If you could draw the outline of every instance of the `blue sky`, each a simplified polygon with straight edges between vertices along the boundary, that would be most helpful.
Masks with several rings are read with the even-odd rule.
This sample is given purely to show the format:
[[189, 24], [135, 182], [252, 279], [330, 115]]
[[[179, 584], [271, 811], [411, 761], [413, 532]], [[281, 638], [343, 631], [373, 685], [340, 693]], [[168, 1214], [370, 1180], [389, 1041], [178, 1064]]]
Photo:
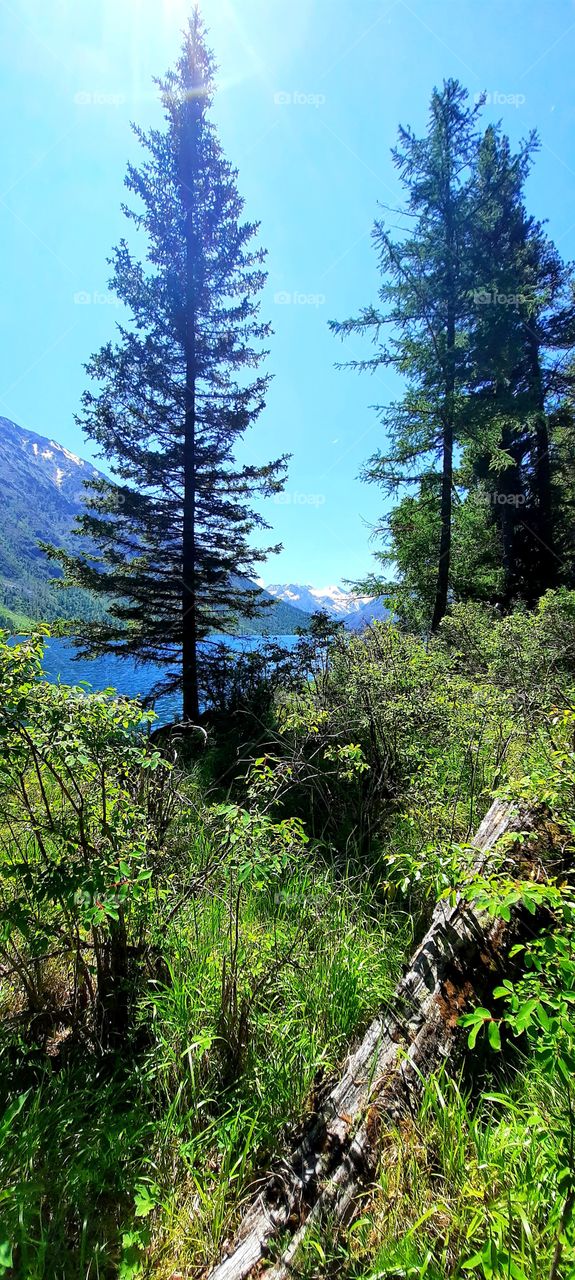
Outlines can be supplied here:
[[[369, 529], [382, 510], [381, 494], [357, 480], [362, 464], [383, 438], [371, 405], [393, 397], [393, 375], [370, 379], [333, 367], [346, 353], [328, 331], [328, 319], [347, 317], [376, 297], [377, 278], [370, 232], [379, 203], [397, 204], [399, 189], [389, 153], [400, 121], [423, 131], [431, 88], [449, 76], [457, 76], [473, 95], [485, 89], [490, 97], [483, 119], [501, 119], [513, 142], [537, 127], [542, 144], [528, 188], [530, 210], [548, 221], [550, 232], [565, 258], [575, 257], [575, 2], [569, 0], [235, 0], [205, 0], [203, 8], [221, 73], [214, 113], [227, 155], [237, 166], [248, 217], [262, 221], [261, 239], [269, 251], [264, 313], [275, 326], [269, 368], [275, 375], [266, 410], [248, 437], [247, 453], [259, 461], [288, 450], [293, 454], [285, 499], [266, 508], [284, 550], [264, 571], [266, 581], [335, 582], [364, 575], [373, 561]], [[128, 226], [121, 212], [126, 161], [140, 155], [129, 121], [147, 126], [161, 119], [152, 79], [175, 61], [188, 6], [178, 0], [2, 0], [0, 7], [0, 254], [3, 286], [0, 297], [0, 414], [95, 459], [73, 420], [86, 380], [82, 364], [111, 335], [118, 312], [107, 292], [107, 254]]]

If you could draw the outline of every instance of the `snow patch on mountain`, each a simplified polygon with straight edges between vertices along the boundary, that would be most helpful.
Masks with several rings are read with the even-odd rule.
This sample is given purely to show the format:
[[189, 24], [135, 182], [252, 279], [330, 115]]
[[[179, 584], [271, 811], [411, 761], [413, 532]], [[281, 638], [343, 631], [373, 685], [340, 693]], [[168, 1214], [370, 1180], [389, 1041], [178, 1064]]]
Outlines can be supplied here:
[[[8, 418], [0, 417], [0, 465], [5, 464], [9, 474], [13, 472], [14, 458], [20, 455], [24, 468], [31, 466], [39, 483], [51, 485], [58, 489], [69, 502], [80, 505], [85, 501], [84, 479], [99, 477], [100, 472], [58, 442], [22, 428]], [[12, 469], [8, 463], [12, 458]]]
[[266, 586], [266, 590], [277, 599], [290, 603], [308, 613], [322, 610], [335, 620], [346, 621], [353, 618], [362, 616], [372, 603], [372, 597], [365, 595], [359, 595], [345, 590], [336, 584], [320, 588], [307, 584], [291, 584], [271, 584]]

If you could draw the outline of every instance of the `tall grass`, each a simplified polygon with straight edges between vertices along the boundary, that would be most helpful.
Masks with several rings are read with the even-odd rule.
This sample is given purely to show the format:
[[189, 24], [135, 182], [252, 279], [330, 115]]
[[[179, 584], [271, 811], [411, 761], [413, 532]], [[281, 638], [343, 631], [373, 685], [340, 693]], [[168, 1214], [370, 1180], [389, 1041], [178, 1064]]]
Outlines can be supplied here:
[[[346, 1280], [444, 1280], [448, 1277], [502, 1280], [548, 1280], [557, 1235], [561, 1198], [556, 1178], [563, 1161], [558, 1132], [565, 1103], [561, 1092], [551, 1087], [532, 1064], [526, 1064], [505, 1091], [484, 1092], [475, 1103], [456, 1082], [441, 1075], [426, 1082], [419, 1112], [383, 1134], [379, 1176], [375, 1187], [360, 1206], [352, 1227], [337, 1234], [310, 1241], [301, 1276], [340, 1274]], [[566, 1244], [561, 1275], [566, 1280], [575, 1274], [575, 1250]]]
[[[94, 1277], [169, 1276], [177, 1265], [199, 1268], [212, 1262], [254, 1180], [274, 1152], [286, 1148], [306, 1107], [313, 1105], [314, 1089], [344, 1055], [350, 1042], [393, 989], [410, 936], [407, 924], [383, 913], [367, 885], [340, 881], [327, 871], [308, 869], [295, 872], [280, 892], [252, 890], [241, 897], [235, 958], [230, 954], [230, 903], [224, 876], [214, 891], [191, 902], [163, 934], [163, 974], [150, 978], [139, 1008], [143, 1037], [130, 1057], [87, 1072], [71, 1067], [54, 1071], [23, 1051], [17, 1063], [24, 1101], [0, 1147], [0, 1222], [14, 1245], [14, 1259], [25, 1280], [90, 1280]], [[4, 1062], [14, 1076], [14, 1044]]]

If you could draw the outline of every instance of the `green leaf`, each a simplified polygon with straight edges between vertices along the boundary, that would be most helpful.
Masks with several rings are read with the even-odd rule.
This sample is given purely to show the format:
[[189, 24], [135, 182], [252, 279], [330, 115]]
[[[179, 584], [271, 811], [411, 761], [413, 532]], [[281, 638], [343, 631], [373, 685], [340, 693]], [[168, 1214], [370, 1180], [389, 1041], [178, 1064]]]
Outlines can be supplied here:
[[495, 1021], [490, 1021], [488, 1025], [488, 1037], [490, 1045], [495, 1051], [499, 1051], [501, 1048], [501, 1037], [499, 1024]]
[[516, 1031], [523, 1031], [530, 1025], [533, 1019], [533, 1014], [539, 1003], [539, 997], [533, 997], [521, 1005], [514, 1019], [514, 1023]]
[[477, 1021], [472, 1027], [468, 1036], [468, 1045], [471, 1049], [475, 1047], [478, 1036], [484, 1025], [483, 1021]]
[[8, 1239], [4, 1238], [0, 1238], [0, 1276], [12, 1268], [13, 1264], [13, 1252], [12, 1245]]
[[30, 1091], [28, 1090], [20, 1095], [8, 1108], [0, 1121], [0, 1147], [9, 1132], [13, 1121], [22, 1109], [28, 1096]]

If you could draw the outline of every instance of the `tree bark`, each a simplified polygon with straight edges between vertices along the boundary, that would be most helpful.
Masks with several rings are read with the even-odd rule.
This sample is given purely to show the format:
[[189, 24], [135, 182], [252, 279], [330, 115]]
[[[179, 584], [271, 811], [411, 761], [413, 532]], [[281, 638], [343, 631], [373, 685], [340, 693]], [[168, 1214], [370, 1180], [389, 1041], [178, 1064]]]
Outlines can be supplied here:
[[453, 460], [453, 423], [451, 418], [444, 426], [443, 441], [443, 459], [440, 516], [441, 526], [437, 573], [436, 590], [431, 627], [431, 632], [436, 632], [447, 610], [448, 600], [451, 550], [452, 512]]
[[197, 97], [191, 96], [186, 106], [184, 135], [182, 139], [180, 163], [180, 181], [185, 214], [185, 241], [186, 245], [184, 324], [185, 366], [183, 474], [183, 513], [181, 598], [182, 622], [182, 684], [184, 721], [197, 721], [199, 714], [197, 652], [198, 631], [197, 620], [196, 567], [196, 392], [197, 370], [196, 335], [197, 314], [196, 279], [198, 256], [194, 220], [195, 206], [194, 189], [197, 167], [197, 134], [201, 110]]
[[535, 436], [534, 459], [535, 494], [536, 509], [531, 518], [530, 529], [537, 540], [537, 558], [539, 565], [537, 595], [557, 585], [558, 558], [555, 552], [549, 433], [546, 416], [539, 343], [536, 332], [530, 327], [528, 334], [531, 387], [535, 409]]
[[[449, 1057], [455, 1040], [459, 1016], [474, 999], [477, 986], [490, 985], [511, 939], [516, 936], [520, 909], [516, 909], [510, 923], [477, 914], [459, 899], [455, 905], [438, 902], [428, 931], [398, 987], [390, 1010], [375, 1017], [358, 1049], [348, 1059], [343, 1075], [310, 1125], [307, 1134], [288, 1160], [282, 1160], [264, 1183], [256, 1199], [247, 1212], [225, 1257], [210, 1271], [210, 1280], [245, 1280], [268, 1253], [279, 1235], [291, 1230], [292, 1238], [274, 1267], [266, 1273], [267, 1280], [287, 1280], [310, 1226], [328, 1218], [331, 1223], [345, 1221], [354, 1211], [358, 1191], [373, 1179], [378, 1159], [378, 1132], [383, 1123], [399, 1119], [406, 1107], [416, 1107], [424, 1079]], [[473, 842], [477, 850], [476, 871], [482, 871], [498, 839], [510, 830], [536, 830], [536, 820], [496, 799], [482, 823]]]
[[[497, 501], [497, 509], [495, 517], [500, 529], [502, 553], [503, 584], [499, 602], [504, 610], [509, 609], [517, 593], [518, 578], [517, 561], [516, 528], [519, 500], [524, 497], [521, 487], [519, 468], [516, 463], [498, 474], [495, 494]], [[502, 449], [509, 453], [513, 452], [514, 442], [511, 433], [503, 432]]]
[[454, 444], [456, 307], [455, 300], [455, 252], [453, 218], [453, 203], [450, 168], [448, 168], [444, 201], [446, 229], [446, 277], [447, 299], [445, 368], [445, 384], [443, 402], [442, 445], [442, 473], [440, 511], [440, 538], [435, 597], [431, 626], [432, 633], [436, 632], [447, 611], [449, 590], [452, 530], [453, 450]]

